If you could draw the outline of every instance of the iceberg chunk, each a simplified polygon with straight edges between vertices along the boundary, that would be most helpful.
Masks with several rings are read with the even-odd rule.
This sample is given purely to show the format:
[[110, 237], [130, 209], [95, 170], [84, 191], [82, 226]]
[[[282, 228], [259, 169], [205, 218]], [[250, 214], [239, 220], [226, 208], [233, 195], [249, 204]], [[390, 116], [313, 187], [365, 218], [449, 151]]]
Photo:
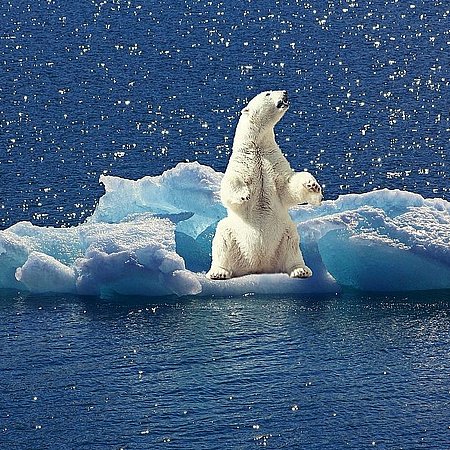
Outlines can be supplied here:
[[25, 263], [30, 252], [28, 247], [19, 236], [8, 230], [0, 231], [0, 288], [19, 289], [23, 286], [15, 278], [16, 269]]
[[365, 194], [343, 196], [333, 202], [325, 202], [319, 209], [299, 208], [291, 212], [295, 220], [305, 220], [298, 226], [305, 246], [317, 244], [323, 264], [340, 285], [368, 291], [401, 291], [443, 289], [450, 289], [450, 203], [440, 199], [426, 199], [416, 194], [400, 191], [381, 190]]
[[[116, 224], [106, 223], [86, 223], [70, 229], [57, 229], [49, 227], [37, 227], [27, 223], [17, 224], [5, 231], [0, 232], [0, 248], [4, 248], [0, 255], [1, 287], [23, 289], [38, 293], [45, 292], [74, 292], [87, 295], [97, 295], [103, 297], [118, 295], [192, 295], [201, 292], [201, 286], [196, 276], [185, 268], [184, 259], [175, 252], [175, 225], [168, 219], [161, 219], [144, 214]], [[40, 248], [46, 252], [37, 252], [35, 248]]]
[[101, 176], [100, 181], [104, 186], [106, 192], [101, 198], [97, 207], [90, 221], [115, 223], [135, 213], [151, 213], [165, 217], [187, 212], [191, 213], [190, 217], [180, 223], [177, 230], [195, 238], [210, 225], [225, 216], [225, 210], [220, 201], [218, 193], [223, 174], [216, 172], [211, 168], [194, 162], [192, 163], [179, 163], [175, 168], [168, 170], [161, 175], [152, 177], [148, 176], [136, 181], [110, 176]]
[[31, 252], [23, 266], [16, 269], [15, 276], [17, 280], [25, 285], [28, 290], [38, 293], [50, 292], [61, 293], [73, 293], [76, 291], [75, 286], [76, 277], [74, 269], [65, 265], [51, 256], [38, 252]]
[[79, 226], [79, 232], [81, 245], [84, 249], [84, 256], [74, 261], [78, 276], [76, 284], [78, 293], [99, 295], [105, 297], [116, 295], [192, 295], [201, 292], [201, 287], [195, 276], [185, 269], [184, 261], [175, 251], [175, 225], [169, 220], [142, 215], [132, 217], [130, 221], [126, 221], [115, 224], [103, 223], [86, 224]]

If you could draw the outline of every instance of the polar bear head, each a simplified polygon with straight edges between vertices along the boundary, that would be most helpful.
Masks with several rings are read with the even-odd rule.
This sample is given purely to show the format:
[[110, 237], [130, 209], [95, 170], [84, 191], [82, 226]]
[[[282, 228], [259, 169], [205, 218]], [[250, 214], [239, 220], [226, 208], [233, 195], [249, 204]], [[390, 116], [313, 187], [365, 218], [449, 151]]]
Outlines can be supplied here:
[[268, 127], [273, 128], [276, 124], [283, 116], [289, 107], [289, 102], [287, 92], [283, 90], [277, 91], [268, 91], [262, 92], [253, 98], [242, 111], [242, 117], [247, 119], [254, 125], [261, 129], [268, 128]]

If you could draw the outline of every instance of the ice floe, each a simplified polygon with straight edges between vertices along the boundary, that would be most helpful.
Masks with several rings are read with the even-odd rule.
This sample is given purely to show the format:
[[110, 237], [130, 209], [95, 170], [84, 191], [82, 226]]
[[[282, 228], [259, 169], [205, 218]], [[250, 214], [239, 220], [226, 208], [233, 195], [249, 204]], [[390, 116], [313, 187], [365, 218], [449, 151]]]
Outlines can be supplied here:
[[118, 295], [158, 296], [173, 295], [196, 295], [215, 296], [242, 295], [247, 293], [292, 294], [338, 292], [346, 287], [369, 291], [398, 291], [450, 289], [450, 203], [441, 199], [425, 199], [417, 194], [396, 190], [380, 190], [362, 194], [343, 195], [336, 200], [324, 201], [320, 207], [299, 206], [290, 212], [298, 226], [304, 258], [315, 274], [310, 280], [292, 279], [283, 274], [254, 275], [223, 281], [210, 281], [203, 274], [209, 268], [212, 239], [217, 222], [226, 214], [218, 195], [222, 174], [197, 163], [181, 163], [161, 175], [134, 180], [108, 176], [100, 177], [105, 190], [94, 213], [86, 222], [71, 228], [37, 227], [28, 222], [20, 222], [0, 232], [0, 287], [37, 292], [61, 292], [108, 297]]

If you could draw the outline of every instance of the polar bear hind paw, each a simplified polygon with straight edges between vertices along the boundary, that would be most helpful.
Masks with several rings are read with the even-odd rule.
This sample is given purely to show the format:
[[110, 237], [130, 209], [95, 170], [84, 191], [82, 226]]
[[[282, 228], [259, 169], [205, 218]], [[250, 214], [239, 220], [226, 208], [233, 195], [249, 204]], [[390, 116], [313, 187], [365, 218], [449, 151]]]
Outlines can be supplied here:
[[230, 279], [232, 276], [232, 272], [226, 269], [219, 267], [217, 268], [211, 268], [206, 275], [206, 277], [212, 280], [221, 280]]
[[308, 278], [312, 276], [312, 272], [310, 268], [306, 266], [302, 267], [299, 267], [295, 268], [291, 271], [290, 276], [292, 278]]

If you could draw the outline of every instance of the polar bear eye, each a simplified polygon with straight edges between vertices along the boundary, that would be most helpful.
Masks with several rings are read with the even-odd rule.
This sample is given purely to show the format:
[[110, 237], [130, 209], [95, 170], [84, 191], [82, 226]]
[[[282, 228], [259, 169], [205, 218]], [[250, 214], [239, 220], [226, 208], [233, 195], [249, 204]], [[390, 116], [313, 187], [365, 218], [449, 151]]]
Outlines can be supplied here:
[[267, 92], [266, 95], [266, 97], [270, 95], [270, 92]]

